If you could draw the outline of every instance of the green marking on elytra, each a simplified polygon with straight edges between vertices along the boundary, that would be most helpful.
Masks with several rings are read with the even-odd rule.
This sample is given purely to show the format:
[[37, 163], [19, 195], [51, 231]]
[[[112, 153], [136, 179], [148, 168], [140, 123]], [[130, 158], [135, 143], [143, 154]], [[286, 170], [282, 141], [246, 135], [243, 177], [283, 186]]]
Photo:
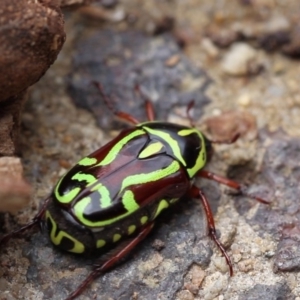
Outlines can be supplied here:
[[140, 221], [142, 225], [146, 224], [148, 220], [148, 216], [143, 216], [140, 220]]
[[106, 242], [105, 240], [101, 239], [99, 240], [97, 240], [96, 244], [96, 248], [100, 248], [104, 246], [105, 246]]
[[190, 128], [192, 129], [185, 129], [178, 132], [178, 135], [184, 136], [196, 133], [199, 137], [201, 140], [201, 149], [199, 153], [195, 164], [192, 168], [188, 168], [187, 171], [191, 179], [200, 169], [201, 169], [205, 166], [206, 162], [206, 153], [205, 142], [203, 134], [198, 130], [194, 128]]
[[195, 130], [194, 128], [190, 128], [188, 129], [183, 129], [179, 131], [178, 132], [177, 134], [181, 136], [186, 136], [194, 133], [199, 130]]
[[142, 130], [137, 129], [137, 130], [134, 131], [126, 136], [113, 146], [109, 152], [106, 156], [97, 166], [104, 166], [109, 164], [116, 158], [120, 151], [129, 141], [137, 136], [144, 134], [146, 133]]
[[114, 234], [113, 237], [113, 242], [116, 242], [120, 240], [121, 239], [121, 235], [119, 234]]
[[179, 198], [174, 198], [168, 201], [170, 202], [168, 203], [173, 204], [179, 200]]
[[86, 174], [81, 172], [77, 172], [79, 173], [74, 174], [72, 178], [72, 180], [85, 181], [87, 182], [87, 185], [91, 184], [97, 180], [96, 177], [91, 174]]
[[[92, 199], [90, 197], [87, 197], [83, 198], [75, 204], [73, 208], [75, 216], [78, 218], [81, 223], [87, 225], [86, 223], [87, 221], [83, 215], [84, 212], [87, 206], [91, 203]], [[94, 224], [93, 222], [90, 223]]]
[[126, 188], [132, 185], [135, 185], [142, 184], [150, 182], [157, 181], [170, 175], [175, 173], [180, 169], [180, 165], [177, 161], [173, 161], [169, 166], [163, 169], [159, 169], [149, 173], [142, 173], [134, 175], [128, 176], [123, 180], [122, 185], [120, 191], [120, 193]]
[[85, 249], [85, 248], [84, 244], [83, 244], [73, 237], [67, 233], [61, 230], [56, 234], [57, 229], [57, 225], [53, 218], [52, 217], [49, 211], [47, 210], [45, 214], [46, 220], [49, 219], [52, 225], [51, 231], [50, 234], [50, 238], [53, 244], [55, 244], [57, 247], [61, 243], [63, 238], [66, 238], [70, 240], [74, 243], [74, 247], [71, 249], [66, 251], [76, 253], [83, 253]]
[[160, 130], [155, 130], [150, 128], [146, 126], [143, 127], [143, 128], [150, 133], [159, 137], [166, 141], [170, 146], [176, 158], [185, 166], [186, 166], [186, 163], [183, 157], [182, 156], [181, 151], [179, 145], [177, 141], [171, 137], [171, 135], [167, 133]]
[[93, 192], [95, 191], [99, 191], [97, 190], [100, 189], [102, 185], [102, 183], [98, 183], [94, 185], [89, 189]]
[[98, 189], [98, 190], [101, 196], [101, 208], [106, 208], [112, 205], [112, 201], [110, 197], [110, 193], [108, 189], [103, 185]]
[[139, 209], [139, 206], [136, 201], [135, 201], [133, 192], [131, 190], [127, 190], [124, 194], [122, 198], [122, 202], [125, 208], [129, 213], [133, 213], [135, 211]]
[[[64, 177], [62, 177], [57, 184], [54, 189], [54, 193], [57, 200], [62, 203], [65, 204], [72, 202], [74, 199], [79, 193], [81, 189], [80, 188], [80, 187], [73, 188], [73, 189], [62, 195], [60, 195], [59, 191], [59, 187]], [[89, 174], [86, 174], [79, 172], [75, 174], [74, 174], [72, 178], [70, 179], [80, 181], [85, 181], [88, 183], [86, 184], [91, 184], [96, 181], [96, 179], [93, 175]]]
[[160, 142], [153, 142], [155, 143], [151, 143], [144, 149], [142, 151], [139, 155], [138, 158], [142, 159], [145, 158], [149, 157], [155, 154], [159, 153], [159, 151], [165, 146]]
[[100, 207], [103, 208], [103, 209], [108, 207], [111, 206], [112, 202], [111, 198], [110, 197], [110, 193], [108, 189], [101, 183], [99, 183], [97, 184], [91, 188], [91, 191], [98, 191], [101, 197], [99, 197], [100, 203]]
[[59, 194], [59, 187], [64, 177], [62, 177], [58, 182], [55, 187], [54, 190], [54, 194], [57, 200], [62, 203], [65, 204], [70, 203], [79, 193], [81, 189], [78, 187], [75, 188], [62, 195]]
[[77, 164], [83, 166], [91, 166], [97, 163], [97, 159], [96, 158], [84, 157], [84, 158], [80, 160]]
[[162, 200], [161, 200], [158, 206], [155, 214], [153, 218], [154, 219], [160, 214], [162, 210], [167, 208], [169, 207], [169, 203], [164, 199]]
[[134, 232], [136, 229], [136, 225], [130, 225], [128, 228], [128, 235], [131, 235], [133, 232], [134, 234]]
[[92, 201], [90, 197], [86, 197], [82, 199], [77, 203], [74, 206], [74, 213], [75, 215], [83, 225], [90, 227], [101, 227], [109, 225], [114, 223], [115, 222], [128, 216], [134, 212], [139, 209], [139, 206], [135, 200], [133, 192], [129, 190], [124, 193], [124, 194], [122, 198], [122, 202], [127, 212], [118, 216], [114, 218], [112, 218], [102, 221], [96, 221], [94, 222], [89, 220], [84, 217], [84, 211], [85, 209], [91, 202]]

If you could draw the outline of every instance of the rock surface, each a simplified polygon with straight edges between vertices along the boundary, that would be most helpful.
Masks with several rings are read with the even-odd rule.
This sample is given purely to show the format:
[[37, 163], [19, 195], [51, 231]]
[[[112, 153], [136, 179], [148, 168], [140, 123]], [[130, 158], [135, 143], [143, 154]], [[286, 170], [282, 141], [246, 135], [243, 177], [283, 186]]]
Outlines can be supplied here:
[[[293, 18], [299, 11], [299, 1], [286, 1], [282, 4], [274, 1], [241, 1], [223, 2], [217, 7], [214, 2], [193, 0], [177, 2], [123, 0], [119, 5], [128, 15], [127, 19], [113, 24], [92, 21], [74, 13], [67, 20], [66, 29], [68, 40], [58, 60], [31, 92], [22, 117], [21, 147], [26, 178], [35, 186], [34, 200], [31, 206], [13, 219], [1, 215], [2, 231], [6, 232], [29, 220], [60, 176], [79, 159], [107, 142], [115, 133], [114, 126], [107, 129], [99, 128], [93, 114], [75, 106], [66, 89], [68, 76], [73, 69], [72, 58], [81, 37], [96, 34], [108, 27], [118, 33], [128, 30], [140, 30], [149, 34], [161, 30], [171, 31], [179, 44], [183, 53], [196, 69], [204, 70], [214, 80], [205, 91], [205, 96], [213, 100], [202, 109], [203, 117], [195, 120], [196, 126], [201, 127], [203, 121], [212, 116], [222, 116], [224, 112], [235, 110], [244, 111], [255, 117], [257, 126], [257, 138], [248, 139], [246, 135], [232, 145], [215, 145], [215, 155], [207, 169], [249, 184], [252, 191], [272, 201], [271, 205], [263, 205], [241, 196], [228, 193], [218, 185], [204, 180], [197, 182], [209, 199], [214, 213], [217, 230], [234, 263], [234, 276], [230, 278], [223, 258], [206, 235], [206, 222], [200, 205], [197, 201], [183, 199], [177, 208], [163, 218], [155, 230], [124, 263], [97, 279], [78, 299], [193, 299], [197, 300], [208, 299], [296, 299], [300, 297], [299, 248], [299, 165], [300, 108], [299, 63], [282, 54], [283, 46], [291, 45], [292, 40], [285, 42], [282, 32], [267, 40], [274, 53], [264, 52], [263, 61], [264, 69], [255, 75], [234, 77], [224, 74], [221, 67], [221, 59], [229, 50], [220, 47], [208, 32], [210, 26], [230, 29], [224, 47], [241, 40], [258, 50], [261, 33], [269, 34], [270, 22], [276, 14], [290, 24], [284, 30], [295, 30], [299, 18]], [[0, 299], [64, 299], [85, 277], [90, 272], [92, 261], [88, 258], [78, 258], [63, 253], [52, 247], [46, 235], [36, 232], [12, 241], [0, 251]], [[186, 123], [185, 107], [170, 108], [168, 118]], [[205, 37], [218, 46], [217, 53], [201, 42]], [[171, 27], [161, 25], [166, 18], [176, 20]], [[157, 245], [156, 240], [163, 241], [163, 247]], [[172, 65], [177, 61], [173, 59], [167, 62]], [[283, 29], [281, 20], [277, 28]], [[297, 51], [296, 42], [293, 51]]]

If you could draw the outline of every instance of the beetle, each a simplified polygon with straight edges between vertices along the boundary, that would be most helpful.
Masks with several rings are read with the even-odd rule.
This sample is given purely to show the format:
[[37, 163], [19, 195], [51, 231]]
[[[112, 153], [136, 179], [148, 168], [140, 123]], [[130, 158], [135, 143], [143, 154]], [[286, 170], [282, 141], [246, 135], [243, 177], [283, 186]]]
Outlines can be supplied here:
[[212, 143], [233, 143], [238, 137], [238, 133], [230, 141], [216, 141], [210, 140], [200, 131], [195, 128], [189, 113], [192, 103], [188, 106], [187, 111], [191, 126], [185, 126], [162, 121], [155, 121], [153, 106], [149, 100], [144, 100], [148, 121], [140, 122], [131, 115], [122, 111], [116, 111], [111, 105], [111, 98], [105, 94], [101, 84], [97, 83], [99, 91], [106, 104], [116, 116], [132, 124], [130, 128], [122, 130], [118, 136], [91, 154], [83, 158], [59, 180], [35, 217], [30, 222], [19, 229], [5, 235], [0, 241], [1, 246], [11, 238], [37, 225], [45, 227], [52, 243], [63, 250], [76, 254], [87, 255], [99, 252], [102, 248], [109, 247], [115, 249], [109, 252], [103, 263], [98, 263], [79, 287], [67, 297], [68, 300], [76, 298], [98, 276], [114, 266], [131, 252], [151, 231], [159, 215], [177, 201], [187, 195], [199, 199], [203, 206], [207, 219], [208, 233], [225, 258], [229, 268], [230, 275], [233, 275], [233, 267], [229, 256], [217, 236], [212, 212], [208, 200], [200, 188], [195, 185], [195, 178], [207, 178], [237, 190], [243, 194], [262, 203], [268, 203], [267, 201], [254, 195], [248, 194], [245, 186], [229, 179], [204, 170], [206, 164], [212, 154]]

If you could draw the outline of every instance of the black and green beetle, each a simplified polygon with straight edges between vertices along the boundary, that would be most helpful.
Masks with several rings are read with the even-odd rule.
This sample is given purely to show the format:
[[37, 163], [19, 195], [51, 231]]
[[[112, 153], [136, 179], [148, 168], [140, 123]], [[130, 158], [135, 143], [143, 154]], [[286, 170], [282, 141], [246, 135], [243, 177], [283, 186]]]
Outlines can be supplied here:
[[[107, 246], [114, 247], [118, 242], [123, 241], [122, 247], [112, 251], [104, 263], [96, 266], [90, 274], [74, 292], [69, 295], [67, 299], [74, 299], [99, 275], [112, 267], [129, 253], [139, 243], [146, 237], [153, 227], [155, 221], [159, 214], [185, 195], [201, 199], [207, 218], [209, 234], [224, 255], [232, 276], [233, 272], [231, 261], [224, 248], [217, 237], [212, 213], [208, 201], [202, 191], [194, 185], [194, 178], [201, 177], [211, 179], [235, 189], [263, 203], [269, 202], [255, 196], [247, 194], [246, 189], [240, 184], [228, 179], [203, 170], [212, 152], [211, 141], [206, 138], [203, 133], [193, 127], [189, 127], [166, 122], [154, 121], [154, 111], [150, 102], [146, 100], [146, 110], [148, 118], [148, 122], [141, 123], [132, 116], [124, 112], [114, 112], [118, 117], [131, 123], [136, 126], [124, 130], [114, 139], [93, 153], [82, 159], [60, 179], [38, 213], [31, 222], [19, 229], [4, 236], [0, 241], [1, 246], [12, 237], [38, 224], [46, 227], [50, 238], [53, 244], [62, 249], [69, 252], [86, 255], [96, 253]], [[98, 85], [101, 95], [109, 107], [110, 99], [104, 93], [100, 84]], [[238, 136], [237, 134], [228, 144], [234, 142]]]

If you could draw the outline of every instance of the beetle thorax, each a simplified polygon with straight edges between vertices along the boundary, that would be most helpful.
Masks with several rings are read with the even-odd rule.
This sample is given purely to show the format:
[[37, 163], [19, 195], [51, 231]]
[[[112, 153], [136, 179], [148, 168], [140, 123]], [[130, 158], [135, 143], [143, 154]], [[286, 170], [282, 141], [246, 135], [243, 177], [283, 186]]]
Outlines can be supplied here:
[[[207, 158], [205, 143], [205, 137], [200, 131], [195, 128], [164, 122], [149, 122], [139, 125], [149, 134], [152, 143], [147, 147], [158, 148], [160, 143], [161, 151], [165, 151], [169, 155], [181, 163], [186, 170], [190, 178], [191, 178], [201, 169], [205, 166]], [[152, 151], [149, 148], [148, 151]]]

